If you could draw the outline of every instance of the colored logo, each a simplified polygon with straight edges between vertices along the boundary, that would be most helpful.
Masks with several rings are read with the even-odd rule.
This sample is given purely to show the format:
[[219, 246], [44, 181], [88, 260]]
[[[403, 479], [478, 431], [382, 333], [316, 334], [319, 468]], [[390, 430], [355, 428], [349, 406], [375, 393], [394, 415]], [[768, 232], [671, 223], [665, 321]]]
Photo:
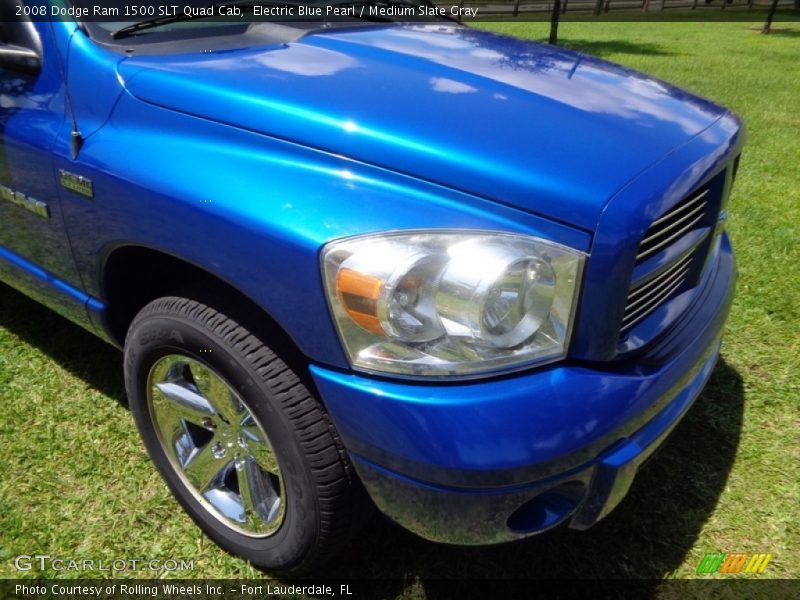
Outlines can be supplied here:
[[695, 571], [699, 574], [726, 573], [729, 574], [744, 573], [757, 574], [763, 573], [767, 565], [770, 561], [772, 557], [772, 553], [706, 553]]

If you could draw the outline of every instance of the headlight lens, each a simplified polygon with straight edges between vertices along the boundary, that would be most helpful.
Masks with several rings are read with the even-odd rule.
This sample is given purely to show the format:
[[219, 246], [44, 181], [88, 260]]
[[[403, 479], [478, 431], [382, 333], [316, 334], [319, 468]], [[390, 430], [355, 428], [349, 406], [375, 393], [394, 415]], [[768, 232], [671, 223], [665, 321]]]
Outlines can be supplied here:
[[484, 232], [415, 232], [372, 235], [331, 242], [323, 250], [322, 260], [326, 290], [336, 325], [353, 367], [371, 372], [424, 377], [469, 377], [559, 359], [565, 355], [584, 257], [583, 253], [545, 240], [521, 235]]

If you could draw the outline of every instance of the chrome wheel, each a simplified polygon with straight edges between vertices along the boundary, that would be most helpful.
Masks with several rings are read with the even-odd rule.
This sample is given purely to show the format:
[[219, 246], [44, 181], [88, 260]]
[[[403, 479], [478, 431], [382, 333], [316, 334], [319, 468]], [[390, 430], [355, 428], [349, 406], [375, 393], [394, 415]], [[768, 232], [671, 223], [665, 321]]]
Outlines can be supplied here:
[[275, 532], [284, 520], [285, 506], [285, 493], [281, 471], [269, 440], [260, 424], [235, 390], [211, 368], [198, 361], [185, 356], [173, 354], [159, 359], [150, 370], [147, 385], [149, 411], [161, 445], [174, 469], [185, 485], [209, 512], [226, 525], [239, 532], [254, 537], [266, 537]]

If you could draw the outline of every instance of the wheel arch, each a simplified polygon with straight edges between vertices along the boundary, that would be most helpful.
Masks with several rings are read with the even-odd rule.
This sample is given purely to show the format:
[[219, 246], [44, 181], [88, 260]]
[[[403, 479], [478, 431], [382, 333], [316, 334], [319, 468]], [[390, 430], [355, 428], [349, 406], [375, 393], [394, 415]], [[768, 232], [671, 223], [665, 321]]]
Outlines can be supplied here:
[[180, 257], [142, 245], [128, 244], [119, 246], [110, 251], [106, 257], [100, 275], [100, 284], [106, 307], [103, 324], [110, 341], [120, 348], [124, 347], [127, 331], [137, 313], [151, 301], [162, 296], [175, 295], [183, 296], [205, 303], [227, 314], [265, 341], [298, 373], [306, 373], [309, 360], [302, 352], [287, 331], [260, 305], [234, 285], [219, 276]]

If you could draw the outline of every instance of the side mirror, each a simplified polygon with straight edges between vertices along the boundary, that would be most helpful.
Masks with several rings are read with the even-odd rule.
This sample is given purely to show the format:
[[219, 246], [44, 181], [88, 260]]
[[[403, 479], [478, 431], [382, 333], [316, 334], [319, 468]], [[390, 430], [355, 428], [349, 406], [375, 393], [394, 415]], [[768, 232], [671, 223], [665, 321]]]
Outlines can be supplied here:
[[41, 58], [38, 53], [33, 50], [21, 46], [10, 44], [0, 44], [0, 68], [3, 68], [30, 73], [38, 73], [41, 68]]

